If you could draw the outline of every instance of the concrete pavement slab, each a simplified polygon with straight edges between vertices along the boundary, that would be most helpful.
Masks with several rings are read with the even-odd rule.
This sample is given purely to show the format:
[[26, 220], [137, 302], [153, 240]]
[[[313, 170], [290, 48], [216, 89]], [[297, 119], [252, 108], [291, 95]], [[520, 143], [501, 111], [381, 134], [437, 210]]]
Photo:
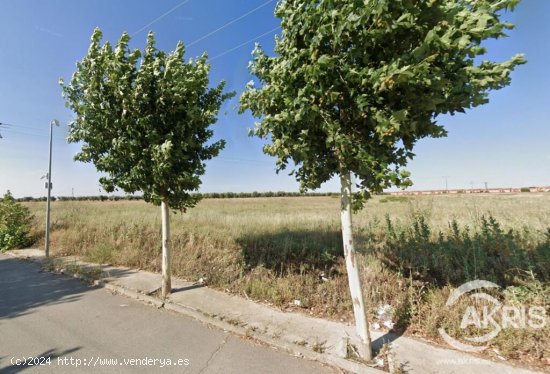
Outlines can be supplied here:
[[[35, 265], [0, 253], [0, 374], [20, 373], [137, 373], [195, 373], [213, 372], [211, 365], [223, 372], [255, 373], [264, 372], [261, 368], [268, 368], [274, 373], [286, 374], [290, 373], [325, 374], [333, 373], [334, 369], [310, 361], [297, 358], [250, 340], [243, 340], [227, 332], [212, 328], [191, 318], [161, 309], [154, 309], [126, 297], [111, 294], [98, 287], [93, 287], [67, 276], [43, 271]], [[30, 364], [23, 364], [30, 357], [37, 358]]]
[[[160, 287], [162, 275], [148, 272], [116, 267], [103, 267], [105, 275], [103, 279], [111, 289], [182, 314], [186, 314], [202, 321], [282, 348], [293, 354], [300, 355], [336, 366], [352, 372], [365, 373], [379, 371], [365, 365], [344, 358], [347, 343], [356, 344], [357, 339], [352, 325], [312, 317], [297, 313], [290, 313], [240, 297], [209, 288], [205, 286], [177, 279], [173, 280], [173, 292], [165, 301], [148, 296]], [[527, 374], [535, 372], [448, 349], [407, 337], [372, 330], [371, 334], [375, 348], [379, 348], [386, 343], [391, 343], [395, 367], [401, 367], [412, 373], [434, 373], [511, 374]], [[35, 251], [18, 251], [12, 253], [17, 256], [40, 258], [40, 253]]]

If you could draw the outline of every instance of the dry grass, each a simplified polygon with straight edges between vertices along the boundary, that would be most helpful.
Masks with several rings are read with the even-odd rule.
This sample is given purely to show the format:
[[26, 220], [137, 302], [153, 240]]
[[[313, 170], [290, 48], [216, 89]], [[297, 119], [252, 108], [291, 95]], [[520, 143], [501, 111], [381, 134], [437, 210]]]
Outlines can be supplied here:
[[[501, 282], [501, 286], [519, 290], [525, 300], [548, 308], [550, 296], [550, 193], [497, 194], [474, 194], [398, 197], [379, 196], [368, 202], [364, 210], [353, 217], [356, 240], [363, 264], [363, 277], [371, 321], [376, 321], [376, 310], [381, 304], [393, 305], [392, 320], [408, 333], [438, 340], [437, 328], [443, 325], [459, 335], [460, 310], [449, 311], [444, 307], [451, 288], [474, 277]], [[338, 199], [333, 197], [284, 197], [278, 198], [206, 199], [186, 214], [172, 215], [173, 270], [175, 275], [191, 280], [206, 278], [209, 285], [287, 309], [294, 309], [336, 320], [352, 320], [352, 313], [341, 250]], [[80, 255], [89, 261], [127, 266], [155, 271], [160, 271], [160, 208], [137, 201], [112, 202], [53, 202], [52, 207], [52, 252], [56, 255]], [[500, 355], [542, 367], [550, 357], [550, 325], [543, 330], [533, 331], [504, 330], [492, 343]], [[43, 237], [45, 203], [26, 203], [41, 224], [33, 229], [38, 246]], [[499, 224], [495, 235], [487, 221], [489, 216]], [[293, 305], [294, 300], [301, 300], [301, 307]], [[328, 281], [321, 280], [321, 272]]]

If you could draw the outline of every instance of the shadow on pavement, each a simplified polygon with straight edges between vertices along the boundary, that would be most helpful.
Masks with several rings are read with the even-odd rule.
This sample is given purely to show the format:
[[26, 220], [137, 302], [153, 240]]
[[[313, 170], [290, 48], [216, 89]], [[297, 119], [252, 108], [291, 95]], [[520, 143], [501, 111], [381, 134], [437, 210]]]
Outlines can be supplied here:
[[403, 335], [403, 332], [388, 332], [383, 335], [373, 340], [372, 343], [373, 350], [375, 354], [378, 354], [385, 344], [389, 344], [391, 343]]
[[175, 288], [173, 288], [171, 293], [173, 294], [175, 293], [187, 291], [199, 288], [205, 287], [205, 285], [203, 284], [193, 284], [193, 285], [181, 287]]
[[83, 293], [93, 289], [80, 280], [70, 279], [66, 276], [51, 273], [43, 271], [38, 264], [18, 259], [11, 258], [4, 255], [0, 255], [0, 325], [3, 320], [31, 313], [36, 308], [45, 305], [73, 302], [78, 300]]

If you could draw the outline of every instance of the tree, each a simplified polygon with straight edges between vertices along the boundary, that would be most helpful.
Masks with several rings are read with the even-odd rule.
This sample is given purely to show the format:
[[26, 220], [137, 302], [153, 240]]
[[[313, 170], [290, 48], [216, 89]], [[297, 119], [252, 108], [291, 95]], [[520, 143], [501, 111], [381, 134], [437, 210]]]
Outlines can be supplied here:
[[[502, 63], [478, 60], [486, 51], [482, 44], [485, 39], [502, 37], [513, 25], [500, 21], [504, 10], [513, 10], [518, 0], [435, 0], [431, 1], [353, 0], [281, 0], [274, 13], [281, 20], [282, 35], [276, 38], [275, 57], [267, 56], [258, 45], [254, 51], [251, 72], [260, 80], [260, 88], [251, 80], [241, 98], [241, 111], [250, 110], [259, 120], [252, 134], [271, 141], [264, 146], [264, 152], [277, 158], [277, 171], [284, 170], [291, 161], [294, 165], [290, 174], [296, 177], [302, 190], [314, 189], [338, 174], [341, 182], [341, 217], [344, 252], [357, 330], [361, 342], [360, 353], [364, 358], [371, 359], [371, 344], [352, 235], [351, 210], [360, 208], [371, 193], [378, 193], [390, 186], [410, 186], [409, 173], [402, 169], [414, 155], [412, 151], [417, 140], [427, 137], [444, 137], [447, 131], [436, 121], [441, 114], [454, 114], [488, 102], [488, 92], [510, 84], [510, 72], [525, 60], [519, 54]], [[355, 176], [357, 192], [351, 196], [352, 176]]]
[[15, 248], [21, 248], [31, 244], [30, 233], [30, 229], [33, 217], [31, 214], [29, 209], [16, 201], [9, 190], [8, 190], [0, 201], [0, 252]]
[[99, 179], [102, 186], [108, 193], [119, 188], [127, 193], [142, 192], [145, 201], [161, 206], [162, 228], [162, 265], [163, 273], [162, 294], [165, 298], [171, 291], [170, 264], [170, 238], [169, 209], [184, 211], [198, 203], [199, 195], [191, 193], [198, 190], [205, 167], [204, 161], [215, 157], [225, 145], [224, 141], [209, 142], [214, 132], [208, 127], [215, 123], [222, 103], [234, 94], [223, 92], [225, 81], [213, 88], [209, 88], [209, 66], [206, 53], [199, 58], [185, 62], [183, 42], [179, 42], [175, 50], [167, 54], [156, 49], [153, 33], [149, 33], [143, 54], [138, 50], [131, 51], [128, 46], [130, 38], [126, 32], [122, 35], [114, 51], [108, 41], [101, 47], [102, 32], [97, 28], [93, 34], [87, 56], [77, 63], [77, 69], [68, 85], [60, 81], [67, 104], [76, 114], [76, 118], [69, 126], [68, 142], [83, 142], [81, 151], [75, 156], [75, 160], [94, 163], [98, 170], [107, 174]]

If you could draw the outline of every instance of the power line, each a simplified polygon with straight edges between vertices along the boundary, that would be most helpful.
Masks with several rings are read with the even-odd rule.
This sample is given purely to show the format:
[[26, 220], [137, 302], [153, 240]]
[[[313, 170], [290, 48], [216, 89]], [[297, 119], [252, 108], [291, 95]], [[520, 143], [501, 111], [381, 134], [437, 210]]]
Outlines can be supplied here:
[[[10, 124], [8, 123], [0, 123], [0, 125], [4, 126], [3, 131], [8, 134], [13, 134], [31, 136], [47, 137], [49, 136], [47, 132], [43, 133], [39, 132], [42, 130], [47, 130], [47, 129], [28, 126]], [[54, 137], [54, 139], [59, 140], [65, 141], [65, 138], [58, 137]]]
[[[268, 0], [268, 1], [223, 25], [216, 29], [208, 33], [188, 44], [187, 43], [187, 48], [205, 39], [255, 12], [273, 2], [275, 0]], [[263, 37], [281, 28], [278, 26], [273, 29], [255, 37], [251, 39], [225, 51], [209, 59], [210, 62], [221, 57]], [[136, 35], [155, 23], [159, 21], [176, 10], [189, 2], [191, 0], [185, 0], [180, 3], [171, 9], [147, 24], [132, 34], [131, 37]]]
[[185, 0], [180, 3], [171, 9], [144, 26], [135, 32], [131, 35], [132, 37], [138, 34], [149, 27], [150, 26], [159, 21], [165, 17], [181, 7], [189, 2], [191, 0]]
[[48, 136], [47, 134], [33, 133], [26, 132], [22, 131], [15, 130], [11, 128], [5, 128], [7, 129], [3, 129], [8, 133], [10, 133], [22, 135], [42, 136]]
[[36, 131], [44, 131], [48, 134], [48, 128], [42, 127], [31, 126], [18, 124], [16, 125], [8, 123], [0, 123], [0, 125], [6, 126], [5, 127], [5, 129], [10, 130], [20, 130], [20, 129]]
[[47, 134], [48, 129], [47, 128], [37, 127], [28, 126], [18, 125], [7, 125], [6, 129], [9, 130], [20, 130], [27, 131], [29, 130], [41, 132], [41, 131], [45, 131], [44, 134]]
[[246, 17], [252, 14], [262, 8], [273, 2], [275, 0], [270, 0], [266, 2], [257, 7], [238, 17], [228, 22], [216, 29], [199, 38], [188, 44], [187, 43], [187, 47], [190, 47], [195, 44], [207, 38], [220, 31]]
[[[6, 133], [10, 133], [19, 135], [34, 136], [45, 137], [49, 137], [49, 135], [48, 134], [32, 133], [24, 132], [15, 130], [11, 128], [6, 128], [1, 131], [5, 131]], [[61, 140], [65, 141], [67, 139], [55, 136], [54, 139], [58, 140], [62, 141]]]
[[[3, 127], [8, 127], [11, 125], [9, 124], [8, 124], [0, 122], [0, 127], [5, 126]], [[1, 133], [0, 135], [0, 139], [2, 139]]]
[[265, 36], [270, 34], [279, 29], [280, 29], [280, 26], [278, 26], [273, 29], [255, 37], [232, 48], [225, 51], [207, 60], [210, 62], [227, 54], [238, 49], [251, 43]]
[[18, 129], [20, 128], [34, 130], [43, 130], [47, 132], [48, 132], [48, 129], [44, 127], [37, 127], [22, 125], [15, 125], [17, 126], [11, 125], [14, 127], [12, 128]]

